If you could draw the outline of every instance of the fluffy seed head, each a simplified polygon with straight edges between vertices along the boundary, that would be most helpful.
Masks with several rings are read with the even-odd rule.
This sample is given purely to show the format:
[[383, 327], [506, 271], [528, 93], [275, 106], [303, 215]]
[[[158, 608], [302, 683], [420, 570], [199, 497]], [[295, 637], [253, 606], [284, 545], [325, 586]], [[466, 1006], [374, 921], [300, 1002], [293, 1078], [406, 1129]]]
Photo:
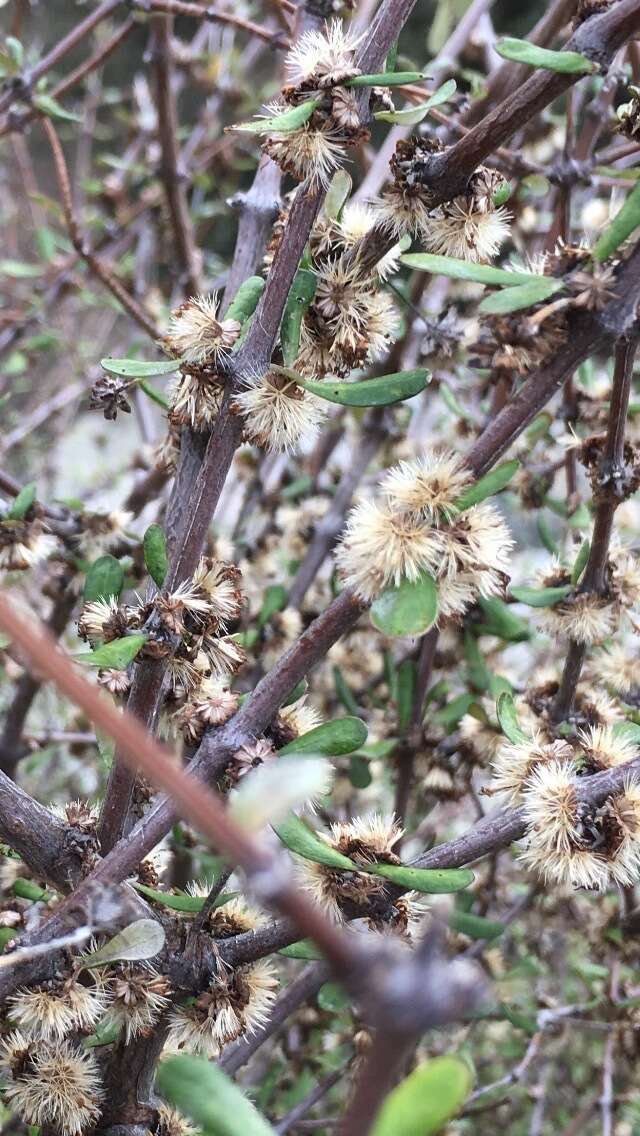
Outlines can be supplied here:
[[440, 520], [453, 515], [453, 507], [464, 491], [472, 482], [471, 472], [460, 457], [452, 451], [431, 451], [412, 461], [403, 461], [389, 470], [381, 483], [381, 491], [394, 508], [421, 514], [424, 518], [437, 525]]
[[10, 1021], [30, 1038], [53, 1042], [60, 1041], [69, 1033], [76, 1030], [90, 1032], [101, 1018], [105, 1008], [105, 993], [96, 985], [84, 986], [74, 978], [57, 980], [35, 989], [22, 989], [8, 999], [9, 1009], [7, 1015]]
[[270, 371], [264, 376], [251, 381], [247, 389], [236, 396], [235, 404], [244, 417], [246, 437], [271, 453], [295, 453], [315, 436], [327, 412], [322, 400], [304, 390], [293, 381]]
[[573, 748], [563, 740], [547, 742], [541, 732], [537, 731], [532, 740], [515, 744], [507, 743], [501, 745], [491, 764], [493, 776], [492, 788], [496, 792], [504, 793], [511, 804], [520, 803], [522, 794], [528, 784], [529, 777], [538, 766], [551, 762], [571, 762], [573, 758]]
[[5, 1101], [21, 1118], [26, 1124], [53, 1127], [65, 1136], [79, 1136], [96, 1122], [100, 1114], [99, 1103], [103, 1094], [97, 1061], [91, 1051], [77, 1048], [69, 1041], [57, 1042], [53, 1045], [45, 1042], [26, 1042], [22, 1059], [16, 1065], [16, 1059], [20, 1038], [14, 1034], [2, 1043], [1, 1065], [9, 1071], [11, 1078], [4, 1087]]
[[[310, 186], [327, 188], [333, 175], [342, 163], [344, 156], [344, 137], [330, 122], [318, 128], [307, 123], [297, 130], [285, 133], [273, 130], [263, 144], [263, 148], [282, 170], [301, 182], [308, 179]], [[285, 112], [288, 108], [279, 104], [268, 109], [270, 117]]]
[[208, 365], [212, 366], [229, 352], [240, 334], [241, 326], [237, 320], [231, 319], [219, 320], [217, 316], [218, 302], [216, 294], [192, 297], [173, 312], [164, 344], [173, 355], [182, 359], [185, 363], [199, 366]]
[[395, 513], [386, 506], [365, 499], [352, 509], [348, 517], [345, 531], [336, 553], [336, 559], [344, 582], [366, 600], [371, 600], [390, 584], [399, 585], [404, 578], [415, 581], [423, 570], [430, 571], [436, 567], [443, 551], [439, 533], [409, 514]]
[[121, 1030], [127, 1044], [136, 1037], [147, 1035], [168, 1005], [170, 989], [169, 982], [150, 965], [119, 963], [108, 968], [105, 974], [106, 991], [109, 1002], [108, 1009], [102, 1024], [106, 1027], [115, 1026]]
[[593, 593], [576, 593], [567, 597], [553, 606], [542, 609], [538, 621], [540, 628], [550, 636], [575, 640], [586, 645], [601, 643], [615, 632], [618, 620], [615, 607], [608, 600]]
[[30, 521], [5, 519], [0, 521], [0, 571], [21, 571], [30, 569], [53, 554], [57, 548], [57, 542], [54, 536], [44, 531], [41, 521], [37, 519]]
[[430, 252], [471, 262], [483, 262], [494, 258], [508, 235], [510, 214], [502, 207], [485, 211], [478, 209], [475, 201], [463, 196], [447, 202], [431, 212], [422, 235], [425, 246]]
[[288, 80], [294, 85], [313, 79], [320, 80], [320, 85], [324, 86], [343, 81], [359, 73], [354, 64], [354, 52], [362, 37], [343, 27], [342, 21], [335, 19], [325, 25], [323, 30], [310, 30], [303, 34], [290, 50], [285, 60], [285, 68]]
[[254, 1032], [268, 1021], [269, 1012], [276, 995], [277, 981], [272, 964], [264, 959], [247, 966], [241, 966], [217, 979], [213, 979], [208, 988], [197, 997], [192, 1005], [177, 1007], [171, 1013], [167, 1046], [168, 1050], [200, 1053], [211, 1058], [219, 1056], [224, 1046], [240, 1037]]

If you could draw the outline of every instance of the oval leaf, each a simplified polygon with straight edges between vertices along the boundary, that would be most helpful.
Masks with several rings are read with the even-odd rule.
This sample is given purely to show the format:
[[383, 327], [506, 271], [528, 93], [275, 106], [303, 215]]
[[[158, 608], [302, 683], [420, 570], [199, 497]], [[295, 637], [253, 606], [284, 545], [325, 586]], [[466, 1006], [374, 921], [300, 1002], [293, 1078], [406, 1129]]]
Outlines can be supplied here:
[[593, 256], [595, 260], [602, 262], [612, 255], [640, 224], [640, 183], [631, 192], [611, 223], [600, 236], [593, 249]]
[[456, 892], [467, 888], [473, 881], [475, 877], [473, 872], [469, 869], [422, 869], [404, 865], [374, 864], [360, 870], [382, 877], [399, 887], [424, 893], [433, 894], [446, 894]]
[[453, 911], [449, 918], [449, 927], [454, 930], [476, 940], [492, 940], [498, 938], [505, 931], [505, 924], [487, 919], [487, 918], [463, 911]]
[[506, 603], [496, 597], [479, 597], [478, 603], [484, 615], [483, 623], [478, 624], [477, 630], [483, 634], [494, 635], [508, 642], [521, 642], [527, 640], [532, 636], [527, 622], [514, 614]]
[[553, 606], [566, 597], [572, 589], [570, 585], [564, 585], [562, 586], [537, 589], [526, 587], [511, 587], [510, 592], [511, 596], [517, 601], [533, 607], [544, 607]]
[[432, 577], [427, 573], [423, 573], [415, 583], [405, 579], [398, 587], [389, 588], [374, 601], [370, 610], [371, 621], [376, 628], [387, 636], [414, 636], [424, 634], [433, 624], [437, 616], [438, 604], [437, 587]]
[[35, 483], [29, 483], [22, 488], [15, 498], [9, 510], [5, 516], [6, 519], [17, 520], [23, 519], [35, 501], [37, 489]]
[[540, 47], [528, 41], [511, 37], [504, 37], [496, 42], [494, 46], [497, 53], [507, 60], [525, 64], [534, 67], [553, 71], [565, 74], [591, 74], [599, 70], [598, 65], [579, 53], [571, 51], [555, 51]]
[[503, 733], [512, 744], [516, 745], [531, 740], [529, 736], [522, 730], [518, 722], [517, 712], [513, 696], [510, 692], [504, 691], [497, 697], [496, 708], [499, 725]]
[[84, 601], [89, 602], [101, 600], [108, 600], [119, 596], [124, 583], [124, 569], [118, 560], [112, 556], [107, 554], [98, 558], [90, 567], [87, 572], [83, 595]]
[[287, 601], [287, 589], [282, 585], [270, 585], [265, 590], [263, 597], [262, 604], [258, 618], [258, 628], [264, 627], [275, 614], [281, 611], [286, 607]]
[[479, 305], [479, 312], [486, 314], [504, 314], [528, 308], [551, 297], [564, 287], [563, 281], [540, 276], [537, 280], [533, 280], [526, 284], [522, 284], [512, 287], [507, 287], [498, 292], [485, 297]]
[[286, 957], [310, 961], [313, 960], [320, 960], [324, 957], [315, 944], [310, 940], [302, 940], [281, 949], [278, 953]]
[[281, 325], [280, 334], [283, 358], [286, 367], [291, 367], [295, 361], [298, 353], [301, 326], [303, 317], [314, 297], [317, 283], [317, 278], [314, 272], [309, 269], [301, 268], [296, 273], [285, 307]]
[[520, 462], [514, 459], [497, 466], [477, 481], [459, 498], [454, 506], [460, 511], [466, 510], [499, 492], [507, 486], [519, 468]]
[[140, 919], [126, 927], [101, 948], [81, 957], [84, 968], [91, 968], [120, 960], [133, 961], [149, 959], [156, 956], [163, 948], [165, 943], [165, 931], [161, 924], [151, 919]]
[[146, 530], [143, 540], [143, 548], [145, 564], [150, 575], [158, 587], [162, 587], [168, 568], [168, 563], [166, 539], [164, 532], [161, 526], [157, 524], [152, 524]]
[[421, 122], [431, 109], [443, 104], [455, 93], [457, 85], [455, 79], [450, 79], [437, 90], [426, 102], [398, 111], [381, 111], [374, 114], [375, 120], [411, 125]]
[[206, 1136], [275, 1136], [275, 1131], [234, 1083], [217, 1067], [204, 1058], [181, 1054], [169, 1058], [160, 1064], [157, 1075], [157, 1085], [160, 1093], [196, 1124]]
[[589, 558], [591, 548], [591, 544], [589, 540], [584, 540], [580, 548], [571, 574], [571, 579], [573, 586], [577, 585], [586, 566]]
[[346, 170], [341, 169], [336, 172], [331, 180], [324, 202], [324, 212], [330, 219], [338, 221], [345, 205], [351, 192], [352, 184], [352, 178]]
[[445, 1124], [460, 1111], [470, 1091], [472, 1078], [468, 1065], [456, 1057], [442, 1056], [423, 1063], [387, 1096], [373, 1124], [370, 1136], [433, 1136], [441, 1131]]
[[178, 370], [180, 366], [180, 360], [163, 360], [154, 362], [129, 359], [104, 358], [99, 362], [103, 369], [109, 373], [126, 378], [145, 378], [172, 373]]
[[357, 865], [335, 850], [308, 827], [304, 822], [293, 814], [284, 821], [274, 826], [274, 830], [284, 845], [291, 851], [302, 857], [330, 867], [351, 871], [359, 870]]
[[225, 128], [229, 131], [237, 131], [257, 133], [267, 133], [271, 132], [286, 133], [295, 131], [305, 124], [309, 119], [322, 100], [318, 97], [304, 102], [280, 114], [256, 119], [246, 123], [238, 124]]
[[136, 633], [99, 646], [90, 652], [76, 657], [81, 662], [91, 666], [124, 670], [135, 658], [146, 642], [148, 637], [145, 633]]
[[401, 257], [401, 263], [412, 269], [445, 276], [456, 279], [466, 280], [489, 285], [510, 286], [529, 283], [540, 278], [536, 274], [517, 271], [509, 271], [488, 265], [477, 264], [435, 254], [421, 253], [417, 254], [406, 254]]
[[359, 749], [367, 741], [368, 731], [366, 725], [359, 717], [349, 716], [324, 723], [282, 747], [279, 752], [283, 754], [321, 754], [331, 756], [349, 754]]
[[424, 81], [425, 77], [422, 72], [410, 71], [404, 72], [387, 72], [367, 74], [360, 75], [348, 81], [343, 85], [350, 87], [383, 86], [397, 86], [418, 83]]
[[265, 280], [259, 276], [251, 276], [241, 284], [233, 300], [225, 314], [224, 319], [234, 319], [243, 324], [253, 315], [257, 306], [265, 286]]
[[349, 406], [367, 407], [392, 405], [412, 397], [421, 392], [425, 388], [431, 377], [431, 373], [424, 368], [401, 373], [397, 373], [356, 382], [337, 382], [300, 379], [298, 384], [319, 397], [331, 402]]

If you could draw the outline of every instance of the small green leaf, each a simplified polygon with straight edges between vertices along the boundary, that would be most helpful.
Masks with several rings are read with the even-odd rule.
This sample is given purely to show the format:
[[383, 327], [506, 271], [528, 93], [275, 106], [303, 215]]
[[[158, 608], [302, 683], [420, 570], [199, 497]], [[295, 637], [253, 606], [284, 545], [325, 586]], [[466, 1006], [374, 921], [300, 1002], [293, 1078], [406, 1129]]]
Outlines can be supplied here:
[[287, 947], [281, 949], [278, 953], [286, 957], [310, 961], [313, 960], [321, 960], [323, 956], [314, 943], [310, 940], [306, 939], [297, 942]]
[[315, 833], [301, 820], [293, 814], [288, 818], [273, 828], [281, 841], [289, 850], [302, 857], [330, 867], [350, 871], [359, 870], [358, 866], [346, 857], [336, 851], [324, 840]]
[[121, 1022], [109, 1024], [107, 1021], [107, 1024], [99, 1023], [94, 1033], [84, 1038], [82, 1042], [83, 1048], [88, 1049], [96, 1048], [113, 1044], [118, 1038], [120, 1034], [122, 1026]]
[[76, 656], [80, 662], [96, 667], [123, 670], [132, 662], [147, 641], [148, 637], [145, 633], [136, 633], [98, 646], [91, 652]]
[[570, 585], [564, 585], [562, 586], [537, 589], [526, 587], [511, 587], [510, 593], [513, 598], [518, 601], [532, 607], [546, 607], [553, 606], [565, 598], [572, 590]]
[[564, 288], [564, 281], [540, 276], [535, 280], [528, 283], [505, 288], [484, 298], [479, 306], [479, 312], [486, 314], [506, 314], [524, 309], [546, 300]]
[[540, 538], [542, 544], [551, 555], [557, 556], [559, 551], [557, 544], [553, 537], [548, 521], [540, 512], [537, 518], [537, 527]]
[[368, 734], [366, 724], [359, 718], [352, 715], [321, 724], [300, 737], [288, 743], [279, 750], [279, 754], [321, 754], [329, 756], [337, 756], [351, 753], [357, 750], [366, 742]]
[[373, 603], [370, 610], [371, 623], [386, 636], [415, 636], [424, 634], [435, 622], [438, 609], [438, 595], [435, 580], [427, 573], [423, 573], [416, 582], [404, 579], [399, 586], [386, 589]]
[[511, 184], [506, 180], [493, 194], [492, 199], [494, 206], [499, 207], [505, 204], [510, 200], [513, 190]]
[[[195, 914], [201, 910], [205, 902], [205, 896], [192, 896], [184, 892], [176, 893], [157, 890], [133, 881], [132, 886], [143, 895], [155, 902], [171, 910]], [[222, 892], [218, 897], [214, 905], [215, 908], [223, 906], [239, 893], [226, 893]]]
[[287, 591], [285, 587], [281, 585], [270, 585], [264, 591], [261, 609], [258, 618], [258, 627], [263, 628], [276, 613], [280, 612], [286, 607], [287, 601]]
[[144, 379], [139, 379], [137, 383], [138, 388], [154, 402], [165, 410], [169, 410], [169, 400], [152, 386], [149, 382]]
[[372, 864], [360, 869], [374, 875], [379, 876], [402, 888], [429, 894], [448, 894], [465, 889], [472, 883], [475, 877], [473, 872], [468, 869], [423, 869], [402, 865], [378, 864]]
[[508, 485], [520, 466], [519, 461], [514, 459], [501, 464], [490, 471], [473, 484], [456, 502], [455, 506], [460, 512], [464, 511], [498, 493]]
[[503, 733], [511, 743], [515, 745], [528, 742], [532, 739], [522, 730], [518, 723], [517, 712], [513, 696], [510, 692], [504, 691], [497, 697], [496, 708], [499, 725]]
[[355, 754], [351, 756], [349, 764], [348, 774], [350, 782], [354, 788], [363, 789], [368, 787], [372, 782], [372, 776], [370, 767], [370, 763], [367, 758], [359, 754]]
[[317, 278], [315, 273], [309, 269], [299, 268], [294, 278], [285, 307], [281, 324], [280, 335], [283, 358], [286, 367], [292, 367], [298, 354], [301, 327], [303, 318], [314, 297], [317, 284]]
[[610, 224], [600, 236], [593, 249], [593, 256], [596, 261], [601, 262], [609, 258], [640, 224], [640, 184], [635, 186]]
[[441, 1056], [423, 1063], [386, 1097], [371, 1130], [371, 1136], [434, 1136], [442, 1131], [447, 1122], [460, 1111], [470, 1091], [472, 1076], [468, 1065], [460, 1059], [452, 1056]]
[[0, 927], [0, 953], [4, 952], [7, 945], [10, 942], [20, 934], [20, 930], [16, 928]]
[[327, 217], [333, 220], [339, 221], [343, 209], [350, 195], [352, 186], [352, 178], [346, 170], [341, 169], [334, 174], [330, 183], [324, 202], [324, 212]]
[[202, 1130], [203, 1136], [275, 1136], [275, 1131], [234, 1083], [216, 1066], [204, 1058], [179, 1053], [160, 1063], [157, 1075], [158, 1091]]
[[430, 372], [423, 368], [354, 382], [317, 381], [300, 378], [299, 385], [319, 397], [328, 401], [348, 406], [368, 407], [392, 405], [412, 397], [424, 390], [431, 377]]
[[317, 996], [317, 1001], [320, 1008], [326, 1012], [334, 1013], [338, 1013], [350, 1007], [351, 1003], [348, 995], [342, 986], [339, 983], [329, 982], [323, 985], [320, 989]]
[[180, 360], [145, 361], [133, 359], [117, 359], [108, 357], [100, 360], [100, 364], [104, 370], [119, 377], [130, 378], [145, 378], [172, 373], [178, 370], [180, 366]]
[[160, 923], [152, 919], [140, 919], [127, 926], [102, 947], [81, 957], [82, 965], [88, 969], [116, 961], [132, 961], [145, 960], [154, 957], [163, 949], [165, 942], [165, 931]]
[[574, 586], [577, 585], [586, 566], [589, 558], [591, 547], [590, 541], [588, 539], [582, 542], [575, 561], [571, 576], [571, 581]]
[[455, 931], [466, 935], [474, 940], [493, 940], [502, 935], [505, 929], [505, 924], [497, 921], [493, 921], [481, 916], [466, 912], [454, 910], [449, 917], [449, 927]]
[[280, 114], [269, 117], [258, 118], [249, 122], [237, 124], [226, 128], [228, 131], [258, 133], [258, 134], [274, 132], [281, 133], [289, 133], [297, 130], [307, 122], [323, 99], [318, 97], [306, 101]]
[[7, 52], [13, 63], [17, 69], [22, 69], [24, 62], [24, 47], [20, 40], [15, 36], [9, 35], [4, 38], [4, 45]]
[[349, 87], [356, 88], [371, 86], [397, 86], [413, 84], [424, 81], [425, 75], [421, 72], [412, 71], [398, 72], [385, 72], [380, 73], [366, 74], [357, 76], [350, 80], [346, 81], [344, 85]]
[[85, 582], [83, 597], [85, 602], [89, 602], [101, 600], [108, 600], [119, 596], [122, 590], [124, 582], [124, 569], [118, 560], [111, 555], [105, 554], [93, 562], [87, 572]]
[[430, 715], [430, 719], [436, 723], [448, 728], [456, 726], [463, 716], [468, 713], [470, 707], [475, 700], [475, 695], [471, 693], [464, 693], [451, 700], [443, 707]]
[[33, 901], [38, 901], [46, 899], [48, 892], [33, 881], [27, 879], [19, 878], [14, 881], [12, 889], [15, 895], [22, 898]]
[[79, 123], [83, 121], [82, 116], [69, 111], [54, 98], [52, 96], [44, 94], [36, 94], [32, 100], [33, 104], [39, 111], [48, 116], [60, 119]]
[[42, 275], [43, 270], [41, 266], [37, 265], [33, 265], [23, 261], [8, 259], [2, 259], [0, 262], [0, 274], [15, 278], [25, 278], [36, 277]]
[[511, 37], [503, 37], [495, 43], [494, 48], [499, 55], [508, 60], [564, 74], [593, 74], [599, 70], [598, 65], [579, 53], [572, 51], [555, 51], [540, 47], [528, 41]]
[[426, 102], [398, 111], [382, 111], [374, 113], [373, 117], [377, 120], [408, 125], [413, 125], [422, 121], [431, 109], [445, 103], [455, 92], [457, 85], [455, 79], [450, 79], [439, 88]]
[[251, 276], [240, 285], [233, 300], [225, 314], [224, 319], [234, 319], [243, 324], [254, 314], [265, 287], [265, 281], [263, 277], [257, 276]]
[[400, 259], [402, 264], [413, 269], [456, 279], [466, 280], [489, 285], [511, 286], [529, 283], [540, 278], [537, 274], [517, 271], [509, 271], [488, 265], [477, 264], [440, 255], [424, 253], [404, 254]]
[[24, 486], [16, 496], [7, 514], [5, 519], [16, 520], [20, 520], [24, 518], [34, 503], [36, 499], [37, 490], [36, 483], [32, 482]]
[[356, 716], [358, 715], [358, 705], [339, 667], [334, 665], [332, 674], [333, 673], [336, 695], [349, 714]]
[[622, 721], [614, 724], [612, 728], [613, 734], [618, 737], [633, 744], [640, 745], [640, 725], [634, 722], [628, 721]]
[[528, 640], [531, 636], [528, 623], [511, 611], [509, 605], [496, 597], [487, 598], [479, 597], [478, 603], [484, 615], [483, 622], [477, 625], [477, 631], [483, 634], [494, 635], [508, 642], [522, 642]]
[[411, 718], [416, 678], [416, 667], [414, 661], [410, 659], [404, 659], [397, 668], [395, 696], [398, 718], [398, 725], [401, 732], [407, 729]]
[[167, 544], [165, 534], [160, 524], [152, 524], [146, 529], [143, 540], [143, 548], [145, 564], [148, 572], [158, 587], [162, 587], [168, 568]]

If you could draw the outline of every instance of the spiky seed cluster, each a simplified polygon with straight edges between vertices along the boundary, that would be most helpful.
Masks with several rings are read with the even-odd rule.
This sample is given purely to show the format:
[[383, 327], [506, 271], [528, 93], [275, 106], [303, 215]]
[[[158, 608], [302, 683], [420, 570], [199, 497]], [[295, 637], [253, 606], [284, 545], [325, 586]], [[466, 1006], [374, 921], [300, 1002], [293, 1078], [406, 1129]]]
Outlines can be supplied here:
[[92, 561], [116, 548], [122, 541], [126, 540], [126, 532], [133, 518], [133, 514], [129, 511], [123, 510], [112, 510], [107, 513], [85, 511], [79, 515], [79, 522], [82, 530], [77, 538], [77, 547], [83, 558]]
[[315, 437], [327, 413], [326, 402], [305, 390], [290, 378], [272, 371], [264, 375], [245, 380], [246, 388], [235, 397], [234, 407], [244, 417], [245, 437], [270, 453], [296, 453]]
[[96, 1025], [104, 1013], [106, 1002], [104, 991], [96, 984], [84, 985], [74, 976], [70, 978], [59, 978], [38, 987], [20, 990], [8, 999], [8, 1020], [30, 1039], [39, 1039], [48, 1042], [60, 1041], [72, 1031], [90, 1032]]
[[234, 319], [219, 319], [218, 314], [218, 298], [216, 294], [192, 297], [173, 312], [164, 342], [169, 352], [189, 365], [215, 367], [230, 350], [238, 338], [241, 328], [240, 323]]
[[[378, 902], [384, 893], [385, 880], [364, 871], [351, 871], [334, 868], [313, 861], [303, 860], [300, 869], [303, 881], [317, 902], [336, 920], [343, 921], [345, 908], [357, 906], [374, 930], [395, 930], [407, 936], [423, 914], [415, 904], [411, 893], [404, 897], [405, 902], [399, 907], [395, 900], [381, 906]], [[321, 834], [329, 846], [363, 868], [377, 863], [400, 864], [399, 858], [392, 850], [402, 835], [402, 829], [393, 818], [377, 815], [365, 818], [356, 818], [348, 823], [333, 823], [330, 835]]]
[[221, 784], [227, 790], [233, 787], [253, 769], [261, 765], [266, 761], [270, 761], [277, 756], [276, 751], [271, 741], [263, 737], [251, 742], [247, 742], [236, 751], [223, 776]]
[[424, 139], [400, 140], [390, 166], [394, 181], [375, 204], [379, 222], [396, 236], [410, 235], [419, 239], [428, 251], [466, 261], [479, 262], [494, 258], [509, 233], [510, 214], [503, 206], [495, 207], [493, 197], [504, 181], [496, 171], [481, 166], [473, 175], [464, 194], [442, 204], [434, 205], [429, 191], [423, 185], [422, 174], [432, 158], [441, 148], [439, 143]]
[[[624, 617], [640, 605], [640, 570], [637, 559], [628, 552], [618, 549], [611, 552], [606, 571], [606, 591], [603, 595], [589, 590], [581, 591], [580, 586], [574, 587], [558, 604], [540, 610], [539, 625], [550, 636], [572, 639], [586, 645], [600, 644], [617, 631]], [[571, 577], [568, 570], [555, 563], [541, 577], [541, 587], [571, 586]]]
[[207, 728], [222, 725], [234, 715], [239, 705], [239, 696], [218, 679], [210, 677], [203, 680], [194, 694], [172, 717], [172, 722], [182, 733], [184, 740], [189, 744], [195, 744], [200, 741]]
[[28, 570], [52, 555], [58, 547], [55, 537], [47, 531], [44, 521], [33, 507], [28, 518], [18, 519], [0, 518], [0, 571], [12, 572]]
[[636, 86], [630, 85], [628, 91], [630, 97], [628, 101], [618, 106], [616, 113], [618, 121], [618, 129], [628, 137], [632, 139], [636, 137], [640, 132], [640, 88]]
[[618, 643], [613, 643], [593, 657], [589, 664], [589, 672], [594, 682], [603, 683], [613, 691], [626, 698], [633, 697], [640, 686], [640, 676], [635, 656], [625, 645]]
[[167, 1048], [172, 1051], [184, 1051], [202, 1054], [209, 1057], [217, 1057], [226, 1045], [240, 1037], [252, 1034], [268, 1021], [270, 1009], [276, 996], [277, 982], [273, 965], [266, 959], [254, 963], [223, 971], [190, 1005], [175, 1007], [170, 1015]]
[[92, 1051], [79, 1048], [69, 1041], [50, 1043], [30, 1040], [16, 1031], [1, 1042], [0, 1068], [4, 1079], [4, 1097], [7, 1104], [26, 1124], [52, 1128], [65, 1136], [79, 1136], [94, 1125], [100, 1114], [99, 1104], [103, 1094], [102, 1084], [96, 1059]]
[[161, 1104], [158, 1109], [158, 1116], [154, 1132], [154, 1136], [197, 1136], [198, 1130], [185, 1119], [177, 1110], [166, 1104]]
[[166, 978], [160, 974], [149, 964], [116, 963], [105, 970], [104, 979], [108, 1008], [102, 1023], [105, 1030], [114, 1027], [120, 1030], [127, 1044], [136, 1037], [147, 1035], [169, 1004], [170, 985]]
[[502, 591], [512, 539], [498, 512], [492, 504], [484, 502], [460, 512], [456, 504], [464, 487], [470, 485], [471, 475], [457, 456], [450, 452], [431, 453], [416, 461], [403, 463], [388, 472], [382, 481], [378, 500], [363, 500], [349, 514], [345, 532], [337, 551], [337, 561], [345, 583], [366, 600], [371, 600], [389, 585], [398, 586], [404, 578], [415, 582], [423, 572], [430, 572], [438, 582], [440, 617], [445, 618], [461, 615], [481, 596], [497, 595]]
[[285, 69], [288, 81], [295, 86], [312, 83], [320, 88], [336, 85], [361, 73], [354, 63], [355, 51], [362, 37], [345, 28], [340, 20], [335, 19], [325, 25], [324, 31], [318, 30], [309, 30], [302, 35], [289, 51], [285, 60]]
[[561, 739], [547, 742], [541, 732], [537, 731], [530, 741], [514, 744], [508, 743], [502, 744], [492, 762], [493, 784], [494, 792], [504, 793], [510, 803], [519, 805], [523, 792], [527, 786], [530, 776], [537, 767], [552, 762], [572, 761], [574, 754], [573, 747], [567, 742]]
[[549, 881], [570, 887], [603, 890], [612, 883], [628, 886], [636, 881], [640, 864], [640, 788], [630, 783], [621, 793], [608, 797], [602, 805], [596, 806], [581, 802], [578, 796], [575, 765], [571, 762], [556, 761], [537, 766], [531, 775], [523, 796], [528, 846], [522, 855], [523, 861]]
[[288, 743], [298, 738], [319, 726], [322, 722], [322, 716], [318, 710], [307, 701], [308, 696], [304, 695], [293, 703], [280, 709], [275, 719], [269, 728], [269, 735], [279, 747]]

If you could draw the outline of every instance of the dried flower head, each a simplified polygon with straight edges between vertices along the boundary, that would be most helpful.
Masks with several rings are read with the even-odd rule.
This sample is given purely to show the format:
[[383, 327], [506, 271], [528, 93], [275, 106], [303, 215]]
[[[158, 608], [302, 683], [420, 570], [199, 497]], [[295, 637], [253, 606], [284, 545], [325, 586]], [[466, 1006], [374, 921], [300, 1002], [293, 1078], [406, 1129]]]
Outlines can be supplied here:
[[271, 371], [264, 376], [246, 380], [247, 387], [235, 397], [235, 406], [244, 418], [246, 438], [272, 453], [295, 453], [315, 436], [327, 413], [326, 404], [319, 398], [300, 387], [294, 380]]
[[116, 509], [106, 513], [84, 511], [79, 516], [79, 521], [83, 529], [77, 539], [77, 547], [84, 559], [92, 561], [102, 555], [113, 550], [121, 542], [126, 539], [126, 531], [129, 527], [134, 515], [129, 511]]
[[208, 986], [190, 1005], [175, 1007], [170, 1015], [167, 1048], [171, 1051], [189, 1051], [211, 1057], [218, 1057], [224, 1046], [242, 1036], [249, 1035], [266, 1024], [276, 994], [277, 982], [272, 964], [265, 959], [255, 963], [224, 972], [217, 978], [213, 978]]
[[[285, 132], [274, 129], [264, 141], [263, 149], [281, 169], [300, 182], [308, 180], [310, 185], [327, 188], [335, 171], [340, 167], [344, 158], [345, 134], [329, 119], [317, 126], [312, 119], [297, 130]], [[272, 118], [289, 110], [285, 103], [267, 106], [267, 114]]]
[[363, 36], [355, 34], [350, 28], [345, 29], [341, 20], [335, 19], [326, 24], [323, 30], [312, 30], [305, 32], [291, 48], [285, 60], [285, 69], [289, 82], [296, 85], [314, 80], [319, 87], [331, 86], [343, 82], [360, 73], [354, 62], [354, 51]]
[[158, 1108], [158, 1118], [153, 1132], [153, 1136], [198, 1136], [198, 1130], [180, 1113], [175, 1109], [168, 1105], [163, 1103]]
[[471, 262], [484, 262], [495, 257], [509, 234], [510, 213], [504, 207], [479, 210], [473, 197], [459, 196], [430, 212], [422, 238], [426, 248], [433, 253]]
[[121, 1031], [127, 1044], [135, 1038], [149, 1033], [169, 1004], [170, 983], [148, 963], [115, 963], [104, 972], [105, 989], [108, 1002], [108, 1008], [102, 1024], [105, 1029], [115, 1027]]
[[493, 778], [492, 787], [495, 792], [504, 793], [511, 804], [519, 804], [532, 772], [539, 766], [551, 762], [564, 762], [569, 763], [573, 761], [574, 753], [572, 746], [562, 739], [547, 742], [541, 732], [537, 731], [532, 740], [515, 744], [507, 743], [502, 744], [491, 763]]
[[616, 733], [611, 725], [594, 725], [578, 731], [579, 752], [576, 760], [580, 772], [590, 774], [610, 769], [633, 760], [637, 755], [637, 745], [620, 733]]
[[38, 518], [30, 520], [13, 520], [6, 518], [0, 520], [0, 571], [21, 571], [29, 569], [51, 556], [58, 548], [56, 538], [45, 530], [43, 522]]
[[171, 354], [194, 366], [206, 366], [214, 367], [230, 351], [240, 334], [241, 326], [236, 319], [218, 319], [218, 299], [215, 293], [211, 295], [192, 297], [173, 312], [165, 340], [165, 345]]
[[36, 988], [22, 989], [8, 999], [8, 1019], [28, 1037], [51, 1042], [59, 1041], [73, 1031], [90, 1032], [101, 1018], [105, 1008], [105, 999], [103, 991], [95, 982], [86, 986], [73, 976], [52, 980]]
[[[170, 425], [175, 430], [187, 425], [198, 431], [202, 431], [213, 424], [219, 412], [222, 403], [224, 387], [220, 376], [205, 369], [184, 367], [170, 389], [170, 406], [169, 417]], [[175, 445], [175, 438], [170, 436], [169, 440], [170, 446]]]
[[103, 1094], [97, 1061], [92, 1051], [78, 1048], [69, 1041], [51, 1043], [29, 1041], [17, 1032], [3, 1040], [0, 1065], [7, 1076], [4, 1093], [6, 1103], [27, 1124], [54, 1128], [64, 1136], [79, 1136], [94, 1125], [100, 1114], [99, 1104]]
[[381, 505], [365, 499], [353, 508], [348, 516], [345, 531], [337, 550], [336, 559], [344, 582], [366, 600], [371, 600], [390, 584], [399, 585], [403, 579], [417, 580], [421, 572], [435, 570], [442, 553], [442, 541], [438, 532], [413, 515], [402, 512], [394, 513], [387, 504]]
[[448, 519], [455, 515], [456, 502], [472, 482], [472, 474], [459, 455], [449, 450], [428, 452], [413, 461], [402, 461], [387, 472], [381, 483], [381, 492], [386, 495], [391, 505], [397, 509], [419, 514], [436, 526], [441, 519]]
[[[363, 871], [351, 871], [334, 868], [312, 861], [304, 860], [300, 869], [303, 880], [317, 902], [321, 904], [334, 919], [342, 920], [344, 905], [354, 905], [363, 908], [363, 915], [367, 915], [367, 909], [384, 891], [384, 879]], [[368, 818], [356, 818], [350, 823], [337, 822], [331, 825], [331, 835], [321, 834], [323, 838], [331, 848], [363, 867], [377, 863], [399, 864], [399, 859], [392, 849], [402, 835], [402, 830], [393, 818], [376, 814]]]

